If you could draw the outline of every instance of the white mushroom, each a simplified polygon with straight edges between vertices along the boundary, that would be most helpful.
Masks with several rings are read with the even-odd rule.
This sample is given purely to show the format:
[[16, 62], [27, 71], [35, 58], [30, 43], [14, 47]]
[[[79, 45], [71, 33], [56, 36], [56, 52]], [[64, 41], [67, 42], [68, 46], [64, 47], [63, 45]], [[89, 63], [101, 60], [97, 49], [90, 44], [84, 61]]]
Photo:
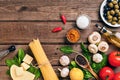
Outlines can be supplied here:
[[104, 52], [108, 51], [109, 47], [108, 43], [104, 41], [101, 41], [98, 45], [98, 50], [102, 52]]
[[103, 59], [102, 55], [98, 53], [96, 54], [94, 54], [93, 57], [93, 61], [97, 63], [100, 63]]
[[61, 77], [67, 77], [69, 74], [69, 70], [66, 66], [66, 68], [63, 68], [62, 70], [58, 68], [58, 69], [60, 72]]
[[89, 35], [88, 40], [89, 42], [95, 44], [99, 42], [100, 42], [101, 38], [101, 36], [98, 32], [94, 31], [96, 32], [91, 32], [93, 33]]
[[69, 65], [70, 61], [69, 57], [64, 55], [65, 56], [60, 57], [59, 61], [61, 62], [59, 63], [63, 66], [65, 66]]
[[98, 52], [98, 48], [95, 44], [91, 44], [88, 46], [88, 50], [92, 53], [97, 53]]

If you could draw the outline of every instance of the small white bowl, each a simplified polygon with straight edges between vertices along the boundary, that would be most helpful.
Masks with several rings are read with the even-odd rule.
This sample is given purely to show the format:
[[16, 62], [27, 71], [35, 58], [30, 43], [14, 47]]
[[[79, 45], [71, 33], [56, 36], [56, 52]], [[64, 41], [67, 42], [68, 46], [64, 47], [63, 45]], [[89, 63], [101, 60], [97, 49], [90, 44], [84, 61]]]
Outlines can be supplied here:
[[107, 0], [104, 0], [101, 5], [100, 10], [100, 15], [104, 23], [105, 23], [111, 27], [120, 27], [120, 24], [118, 24], [112, 25], [111, 23], [107, 22], [108, 21], [104, 18], [103, 13], [104, 15], [104, 7], [107, 3]]

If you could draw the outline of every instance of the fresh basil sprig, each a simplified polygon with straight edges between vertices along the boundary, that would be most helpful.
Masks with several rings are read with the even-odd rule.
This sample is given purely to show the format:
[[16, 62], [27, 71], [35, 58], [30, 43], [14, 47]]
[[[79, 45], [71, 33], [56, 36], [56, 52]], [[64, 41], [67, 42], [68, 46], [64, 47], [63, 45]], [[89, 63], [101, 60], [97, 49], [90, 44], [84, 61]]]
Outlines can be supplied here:
[[[20, 66], [23, 61], [24, 56], [25, 58], [25, 53], [23, 49], [19, 49], [18, 52], [18, 54], [12, 59], [6, 59], [5, 64], [6, 62], [6, 64], [9, 68], [6, 73], [7, 74], [10, 76], [10, 68], [13, 64], [14, 65]], [[30, 64], [30, 68], [27, 70], [35, 75], [35, 79], [38, 79], [41, 75], [40, 69], [37, 68], [31, 65]]]
[[31, 73], [35, 74], [35, 79], [39, 78], [41, 76], [41, 72], [39, 68], [33, 67], [35, 66], [30, 65], [30, 67], [27, 71], [31, 72]]
[[60, 51], [64, 53], [65, 54], [70, 54], [74, 52], [73, 48], [69, 46], [62, 46], [61, 48], [60, 46]]

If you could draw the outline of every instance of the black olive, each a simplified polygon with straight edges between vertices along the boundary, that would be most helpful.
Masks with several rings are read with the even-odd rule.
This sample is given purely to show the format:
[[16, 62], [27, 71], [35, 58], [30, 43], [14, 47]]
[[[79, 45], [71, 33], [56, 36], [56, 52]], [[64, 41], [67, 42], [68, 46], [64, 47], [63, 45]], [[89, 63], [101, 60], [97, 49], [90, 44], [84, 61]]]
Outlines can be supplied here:
[[107, 13], [107, 10], [104, 9], [104, 13]]
[[107, 2], [112, 2], [112, 0], [107, 0]]
[[118, 17], [118, 14], [115, 14], [114, 17]]
[[105, 4], [104, 9], [107, 9], [109, 7], [106, 5]]
[[105, 13], [102, 15], [105, 17], [107, 17], [107, 14]]

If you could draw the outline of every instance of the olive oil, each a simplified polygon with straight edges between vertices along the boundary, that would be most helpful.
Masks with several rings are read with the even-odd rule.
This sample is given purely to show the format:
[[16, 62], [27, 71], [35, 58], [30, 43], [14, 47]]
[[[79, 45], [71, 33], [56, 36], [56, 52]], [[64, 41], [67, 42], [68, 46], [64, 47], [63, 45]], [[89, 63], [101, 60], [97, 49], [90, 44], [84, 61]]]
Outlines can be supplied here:
[[111, 31], [107, 29], [104, 27], [102, 27], [97, 24], [96, 25], [96, 26], [107, 40], [114, 45], [120, 48], [120, 32]]

